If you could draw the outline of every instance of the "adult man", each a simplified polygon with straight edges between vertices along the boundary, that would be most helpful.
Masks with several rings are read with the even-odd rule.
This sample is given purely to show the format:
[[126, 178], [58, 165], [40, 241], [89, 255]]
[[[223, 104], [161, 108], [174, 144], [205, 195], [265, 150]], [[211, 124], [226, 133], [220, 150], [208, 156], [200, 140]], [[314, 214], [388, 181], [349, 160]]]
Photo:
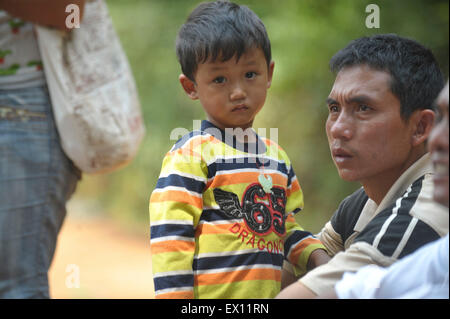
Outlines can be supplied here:
[[[418, 299], [429, 298], [438, 298], [449, 299], [449, 234], [442, 238], [426, 245], [387, 268], [371, 265], [363, 267], [356, 273], [345, 273], [343, 279], [337, 283], [335, 288], [336, 294], [340, 298], [414, 298]], [[437, 99], [438, 118], [429, 139], [429, 147], [435, 172], [434, 179], [434, 187], [433, 200], [449, 208], [449, 87], [448, 83]]]
[[425, 244], [445, 235], [448, 231], [448, 213], [441, 207], [436, 207], [432, 199], [432, 168], [426, 144], [434, 119], [432, 104], [444, 85], [443, 77], [431, 52], [416, 42], [394, 35], [377, 35], [353, 41], [330, 60], [331, 70], [338, 73], [328, 100], [329, 116], [325, 127], [332, 156], [341, 178], [350, 181], [359, 181], [363, 187], [345, 199], [331, 219], [321, 231], [320, 238], [333, 257], [328, 263], [308, 273], [299, 281], [289, 286], [279, 294], [278, 298], [308, 298], [328, 294], [345, 271], [354, 271], [368, 264], [387, 266]]

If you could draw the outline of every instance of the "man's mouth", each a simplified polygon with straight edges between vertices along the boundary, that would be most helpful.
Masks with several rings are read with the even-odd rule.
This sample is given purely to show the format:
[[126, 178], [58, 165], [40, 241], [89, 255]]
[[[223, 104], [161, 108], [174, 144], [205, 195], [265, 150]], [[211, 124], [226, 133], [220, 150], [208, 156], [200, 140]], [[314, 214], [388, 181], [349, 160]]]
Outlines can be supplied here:
[[333, 148], [332, 151], [332, 155], [336, 163], [340, 163], [345, 161], [351, 159], [352, 157], [351, 153], [341, 148]]

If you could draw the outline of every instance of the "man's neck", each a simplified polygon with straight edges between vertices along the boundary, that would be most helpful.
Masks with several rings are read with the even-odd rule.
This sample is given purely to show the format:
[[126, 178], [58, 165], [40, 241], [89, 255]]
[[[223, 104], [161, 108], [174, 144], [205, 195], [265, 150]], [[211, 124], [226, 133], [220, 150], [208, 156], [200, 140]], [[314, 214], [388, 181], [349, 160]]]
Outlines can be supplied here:
[[361, 182], [365, 191], [369, 198], [373, 200], [377, 205], [379, 205], [388, 192], [392, 186], [405, 171], [410, 167], [426, 153], [424, 149], [423, 151], [417, 153], [412, 156], [401, 166], [393, 168], [389, 171], [386, 171], [370, 179], [365, 180]]

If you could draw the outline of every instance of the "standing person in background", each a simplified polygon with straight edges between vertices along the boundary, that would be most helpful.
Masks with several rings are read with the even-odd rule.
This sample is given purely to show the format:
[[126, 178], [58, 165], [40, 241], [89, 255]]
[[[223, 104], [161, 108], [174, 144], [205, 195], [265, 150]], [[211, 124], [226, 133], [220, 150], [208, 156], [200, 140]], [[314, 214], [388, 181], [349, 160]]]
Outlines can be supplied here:
[[75, 190], [77, 183], [81, 177], [81, 173], [66, 156], [61, 148], [60, 142], [53, 116], [52, 108], [33, 27], [33, 23], [53, 27], [67, 31], [65, 23], [68, 14], [65, 10], [68, 4], [77, 4], [80, 10], [80, 20], [85, 0], [0, 0], [0, 261], [0, 298], [49, 298], [49, 290], [47, 274], [54, 254], [57, 237], [66, 213], [65, 205]]

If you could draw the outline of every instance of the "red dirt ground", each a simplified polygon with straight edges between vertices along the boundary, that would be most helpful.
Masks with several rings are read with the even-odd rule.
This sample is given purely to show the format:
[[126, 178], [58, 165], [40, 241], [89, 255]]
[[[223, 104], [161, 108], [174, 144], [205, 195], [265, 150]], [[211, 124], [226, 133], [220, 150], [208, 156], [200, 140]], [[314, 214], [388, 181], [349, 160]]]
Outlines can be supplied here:
[[[154, 298], [149, 241], [146, 236], [133, 236], [111, 221], [104, 218], [88, 218], [74, 217], [69, 212], [60, 233], [54, 259], [49, 272], [50, 294], [52, 298]], [[79, 282], [79, 288], [73, 287]]]

